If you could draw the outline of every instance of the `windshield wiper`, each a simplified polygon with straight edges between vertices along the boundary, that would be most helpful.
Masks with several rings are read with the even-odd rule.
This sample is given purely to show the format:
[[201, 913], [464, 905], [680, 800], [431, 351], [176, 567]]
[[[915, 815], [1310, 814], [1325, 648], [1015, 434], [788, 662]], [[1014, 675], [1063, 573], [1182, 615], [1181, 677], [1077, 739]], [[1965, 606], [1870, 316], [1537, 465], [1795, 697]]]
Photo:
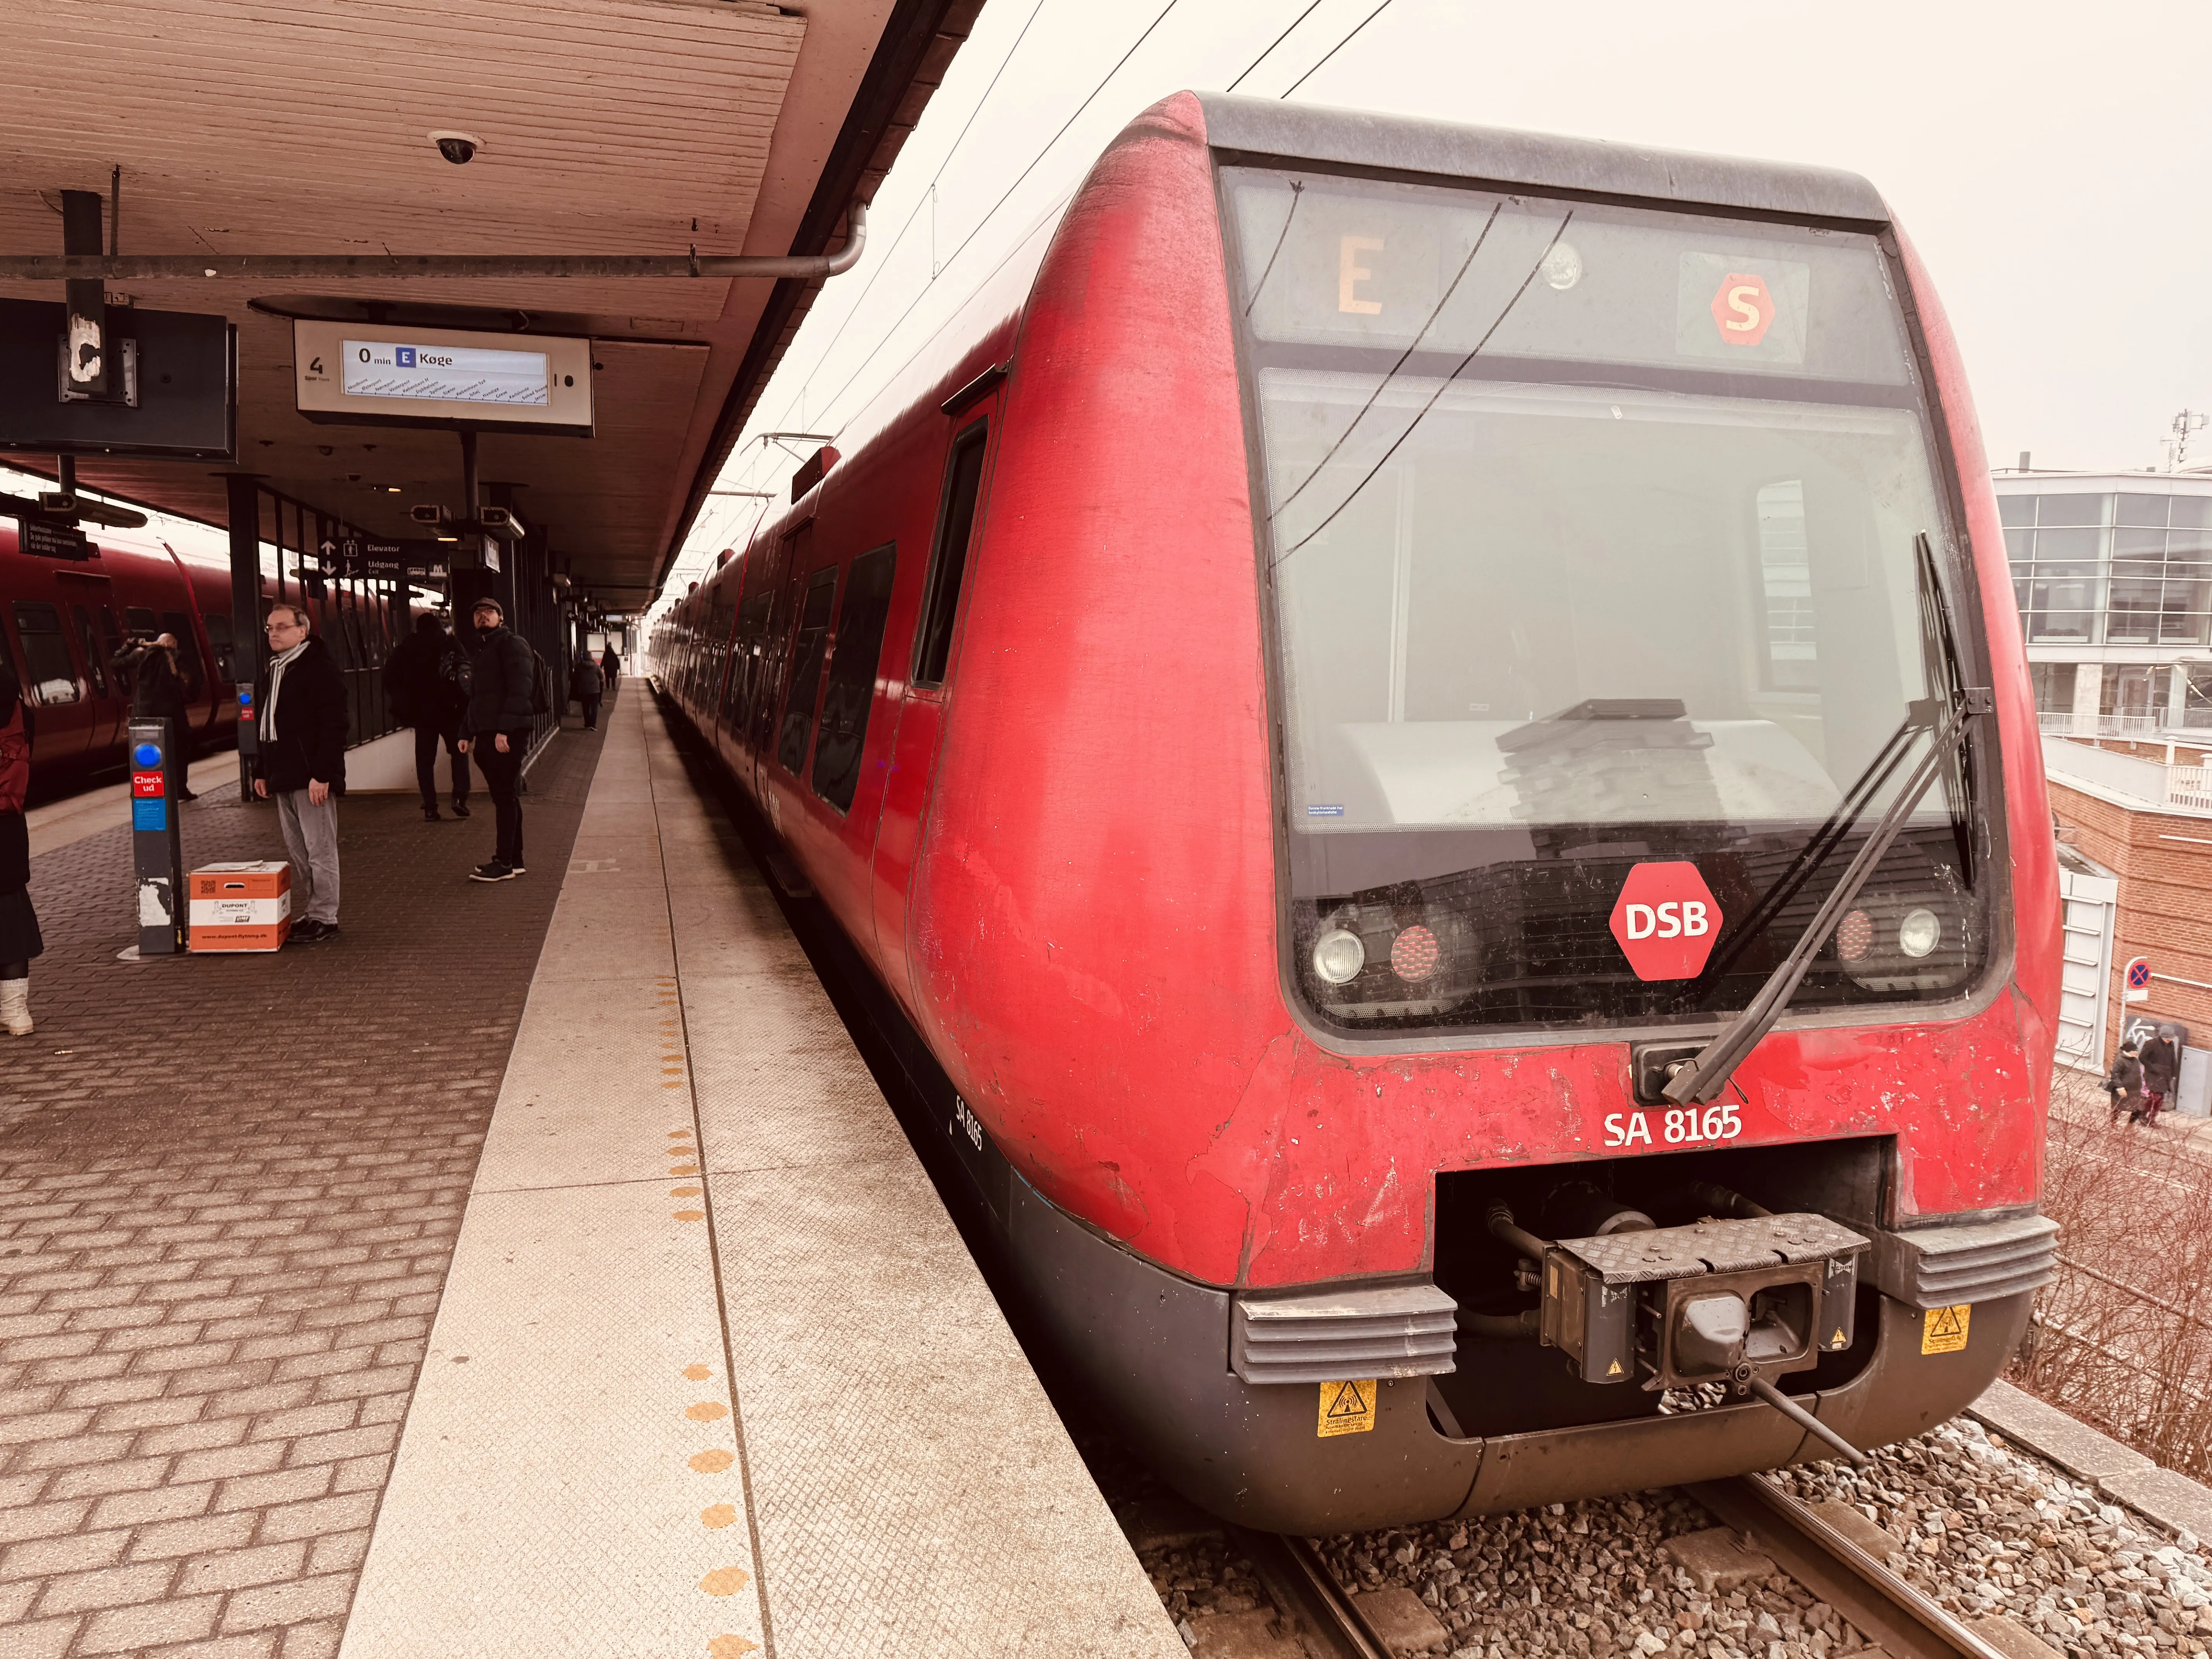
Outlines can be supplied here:
[[1939, 623], [1928, 635], [1940, 653], [1939, 696], [1915, 704], [1906, 720], [1852, 788], [1794, 870], [1793, 891], [1861, 817], [1882, 779], [1895, 768], [1912, 732], [1930, 730], [1929, 747], [1787, 957], [1777, 967], [1744, 1010], [1692, 1060], [1683, 1064], [1662, 1092], [1675, 1105], [1710, 1102], [1783, 1012], [1820, 948], [1866, 884], [1917, 805], [1940, 776], [1954, 788], [1966, 774], [1963, 743], [1967, 720], [1995, 710], [1991, 690], [1965, 687], [1953, 628], [1925, 533], [1916, 538], [1917, 565], [1923, 614]]

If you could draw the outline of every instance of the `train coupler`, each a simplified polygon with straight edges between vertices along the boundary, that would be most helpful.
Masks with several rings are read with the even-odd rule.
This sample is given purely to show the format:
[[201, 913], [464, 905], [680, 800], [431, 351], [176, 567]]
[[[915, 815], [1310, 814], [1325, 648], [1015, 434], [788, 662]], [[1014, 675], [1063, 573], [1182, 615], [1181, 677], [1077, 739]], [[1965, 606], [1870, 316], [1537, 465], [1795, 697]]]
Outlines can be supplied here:
[[1852, 1343], [1858, 1257], [1870, 1241], [1820, 1215], [1797, 1213], [1705, 1220], [1684, 1226], [1639, 1229], [1547, 1243], [1543, 1250], [1540, 1340], [1563, 1351], [1583, 1381], [1595, 1383], [1638, 1382], [1654, 1392], [1719, 1382], [1738, 1395], [1753, 1394], [1754, 1379], [1765, 1381], [1816, 1365], [1820, 1353], [1848, 1348]]

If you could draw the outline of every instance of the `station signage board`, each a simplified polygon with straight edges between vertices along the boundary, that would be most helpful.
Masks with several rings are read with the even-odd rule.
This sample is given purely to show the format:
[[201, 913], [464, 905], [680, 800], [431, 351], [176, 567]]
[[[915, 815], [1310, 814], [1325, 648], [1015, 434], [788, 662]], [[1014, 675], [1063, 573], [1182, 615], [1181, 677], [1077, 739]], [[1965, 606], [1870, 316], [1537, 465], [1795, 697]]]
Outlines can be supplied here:
[[170, 312], [111, 303], [106, 315], [113, 344], [129, 370], [130, 398], [113, 402], [65, 396], [67, 307], [58, 302], [0, 298], [0, 449], [87, 456], [124, 456], [229, 461], [236, 459], [237, 331], [221, 315]]
[[334, 560], [337, 574], [349, 577], [392, 579], [420, 577], [442, 580], [448, 575], [455, 544], [424, 538], [348, 538], [324, 544], [326, 557]]
[[17, 515], [20, 551], [32, 556], [78, 561], [90, 560], [94, 551], [84, 532], [71, 523], [28, 513]]
[[293, 322], [296, 407], [309, 421], [347, 424], [422, 425], [590, 436], [592, 429], [592, 343], [587, 338], [404, 327], [301, 319]]

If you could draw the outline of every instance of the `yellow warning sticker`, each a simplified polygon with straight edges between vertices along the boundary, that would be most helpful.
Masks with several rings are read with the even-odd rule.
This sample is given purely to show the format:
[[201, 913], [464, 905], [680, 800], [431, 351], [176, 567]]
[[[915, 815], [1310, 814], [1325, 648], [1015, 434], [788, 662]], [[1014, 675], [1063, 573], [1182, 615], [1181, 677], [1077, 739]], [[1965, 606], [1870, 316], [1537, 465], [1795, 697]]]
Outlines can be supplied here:
[[1845, 1335], [1839, 1325], [1835, 1330], [1830, 1340], [1830, 1346], [1833, 1349], [1840, 1349], [1848, 1346]]
[[1962, 1352], [1967, 1345], [1971, 1304], [1959, 1304], [1925, 1310], [1923, 1317], [1923, 1328], [1921, 1352], [1923, 1355]]
[[1322, 1437], [1371, 1431], [1375, 1426], [1376, 1382], [1372, 1379], [1322, 1382], [1320, 1386], [1317, 1436]]

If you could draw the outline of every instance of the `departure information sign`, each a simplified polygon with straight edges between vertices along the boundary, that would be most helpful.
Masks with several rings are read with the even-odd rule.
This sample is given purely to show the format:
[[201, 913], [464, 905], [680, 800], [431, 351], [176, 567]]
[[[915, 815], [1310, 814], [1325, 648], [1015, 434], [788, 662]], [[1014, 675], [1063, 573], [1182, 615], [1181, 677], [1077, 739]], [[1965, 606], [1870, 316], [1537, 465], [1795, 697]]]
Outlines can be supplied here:
[[588, 337], [417, 327], [401, 329], [372, 322], [299, 319], [293, 321], [296, 408], [309, 421], [346, 425], [382, 424], [591, 436], [593, 425], [594, 347]]
[[410, 398], [460, 403], [544, 406], [550, 403], [549, 359], [544, 352], [347, 339], [342, 346], [342, 387], [347, 396]]

